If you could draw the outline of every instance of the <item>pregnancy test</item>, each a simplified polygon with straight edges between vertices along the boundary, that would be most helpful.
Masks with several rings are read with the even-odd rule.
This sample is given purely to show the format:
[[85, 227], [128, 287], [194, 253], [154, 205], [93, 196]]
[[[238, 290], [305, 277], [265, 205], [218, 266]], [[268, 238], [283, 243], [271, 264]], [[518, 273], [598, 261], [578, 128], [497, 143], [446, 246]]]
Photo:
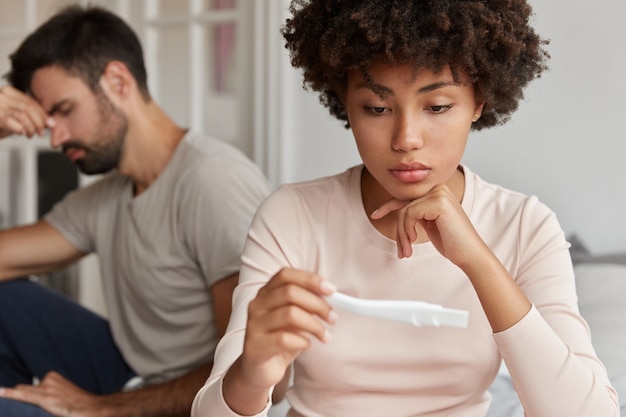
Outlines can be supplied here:
[[404, 300], [391, 300], [361, 299], [353, 297], [337, 292], [325, 298], [335, 308], [356, 314], [374, 318], [390, 320], [414, 325], [415, 326], [449, 326], [463, 328], [467, 327], [469, 312], [465, 310], [446, 308], [440, 305], [427, 303], [422, 301]]

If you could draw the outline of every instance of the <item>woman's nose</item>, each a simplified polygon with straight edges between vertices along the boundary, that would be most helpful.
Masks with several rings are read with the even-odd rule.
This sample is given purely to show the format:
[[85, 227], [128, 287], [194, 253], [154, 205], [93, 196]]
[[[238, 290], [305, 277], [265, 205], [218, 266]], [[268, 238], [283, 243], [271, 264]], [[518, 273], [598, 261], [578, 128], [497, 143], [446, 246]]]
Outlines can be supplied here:
[[424, 146], [424, 142], [422, 132], [420, 128], [420, 124], [417, 118], [405, 116], [399, 116], [395, 126], [392, 144], [393, 149], [397, 151], [407, 152], [420, 149]]

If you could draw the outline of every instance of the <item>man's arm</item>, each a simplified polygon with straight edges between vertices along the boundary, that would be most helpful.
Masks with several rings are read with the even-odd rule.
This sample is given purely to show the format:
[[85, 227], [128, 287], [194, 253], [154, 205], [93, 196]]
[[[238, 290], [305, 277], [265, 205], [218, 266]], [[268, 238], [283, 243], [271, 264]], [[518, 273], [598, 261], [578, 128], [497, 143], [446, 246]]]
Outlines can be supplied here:
[[176, 417], [188, 417], [190, 412], [192, 399], [208, 377], [213, 365], [209, 364], [198, 368], [188, 374], [165, 383], [147, 387], [128, 392], [123, 392], [100, 396], [89, 393], [74, 384], [56, 372], [50, 372], [41, 381], [38, 386], [21, 384], [11, 388], [0, 388], [0, 397], [8, 398], [37, 405], [55, 416], [62, 417], [153, 417], [161, 416]]
[[[19, 385], [14, 388], [0, 389], [0, 397], [10, 398], [35, 404], [56, 416], [63, 417], [156, 417], [160, 416], [177, 417], [189, 417], [193, 398], [206, 381], [212, 368], [212, 363], [200, 367], [183, 376], [167, 382], [131, 391], [99, 396], [88, 393], [75, 385], [54, 371], [46, 375], [38, 386]], [[220, 337], [224, 334], [231, 312], [232, 292], [238, 281], [238, 272], [219, 281], [210, 288], [214, 302], [215, 318]]]
[[[129, 410], [128, 416], [156, 417], [162, 415], [188, 417], [190, 413], [193, 399], [198, 391], [204, 384], [208, 378], [212, 367], [212, 363], [195, 370], [184, 376], [170, 382], [127, 393], [113, 395], [102, 399], [112, 405], [118, 400], [139, 406], [134, 410]], [[220, 339], [224, 334], [232, 311], [232, 294], [238, 282], [239, 273], [235, 273], [220, 280], [211, 286], [211, 294], [213, 302], [215, 322]], [[111, 413], [105, 416], [120, 417], [126, 415], [111, 407]]]
[[45, 221], [41, 220], [31, 225], [22, 226], [0, 231], [0, 281], [35, 274], [43, 273], [57, 270], [81, 258], [84, 254], [71, 245], [59, 232]]
[[213, 300], [215, 321], [220, 339], [225, 334], [232, 310], [232, 298], [233, 292], [238, 283], [239, 273], [235, 273], [220, 280], [211, 287], [211, 295]]

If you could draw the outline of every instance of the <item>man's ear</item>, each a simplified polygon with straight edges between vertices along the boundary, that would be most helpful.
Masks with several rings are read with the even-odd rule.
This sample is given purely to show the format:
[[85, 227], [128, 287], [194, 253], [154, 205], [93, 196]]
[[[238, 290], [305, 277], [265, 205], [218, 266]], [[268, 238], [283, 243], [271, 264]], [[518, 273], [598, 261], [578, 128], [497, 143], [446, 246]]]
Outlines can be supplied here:
[[110, 99], [124, 101], [134, 92], [136, 92], [137, 88], [134, 78], [124, 63], [120, 61], [112, 61], [107, 64], [99, 81], [100, 86]]

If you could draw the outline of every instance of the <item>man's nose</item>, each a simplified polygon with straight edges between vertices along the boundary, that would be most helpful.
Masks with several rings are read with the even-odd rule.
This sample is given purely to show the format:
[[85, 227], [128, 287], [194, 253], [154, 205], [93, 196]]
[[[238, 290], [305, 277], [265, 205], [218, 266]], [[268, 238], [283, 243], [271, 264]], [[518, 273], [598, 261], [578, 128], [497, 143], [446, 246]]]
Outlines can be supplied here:
[[51, 128], [50, 139], [50, 143], [53, 148], [61, 147], [64, 143], [70, 139], [70, 135], [68, 129], [64, 125], [57, 122]]

